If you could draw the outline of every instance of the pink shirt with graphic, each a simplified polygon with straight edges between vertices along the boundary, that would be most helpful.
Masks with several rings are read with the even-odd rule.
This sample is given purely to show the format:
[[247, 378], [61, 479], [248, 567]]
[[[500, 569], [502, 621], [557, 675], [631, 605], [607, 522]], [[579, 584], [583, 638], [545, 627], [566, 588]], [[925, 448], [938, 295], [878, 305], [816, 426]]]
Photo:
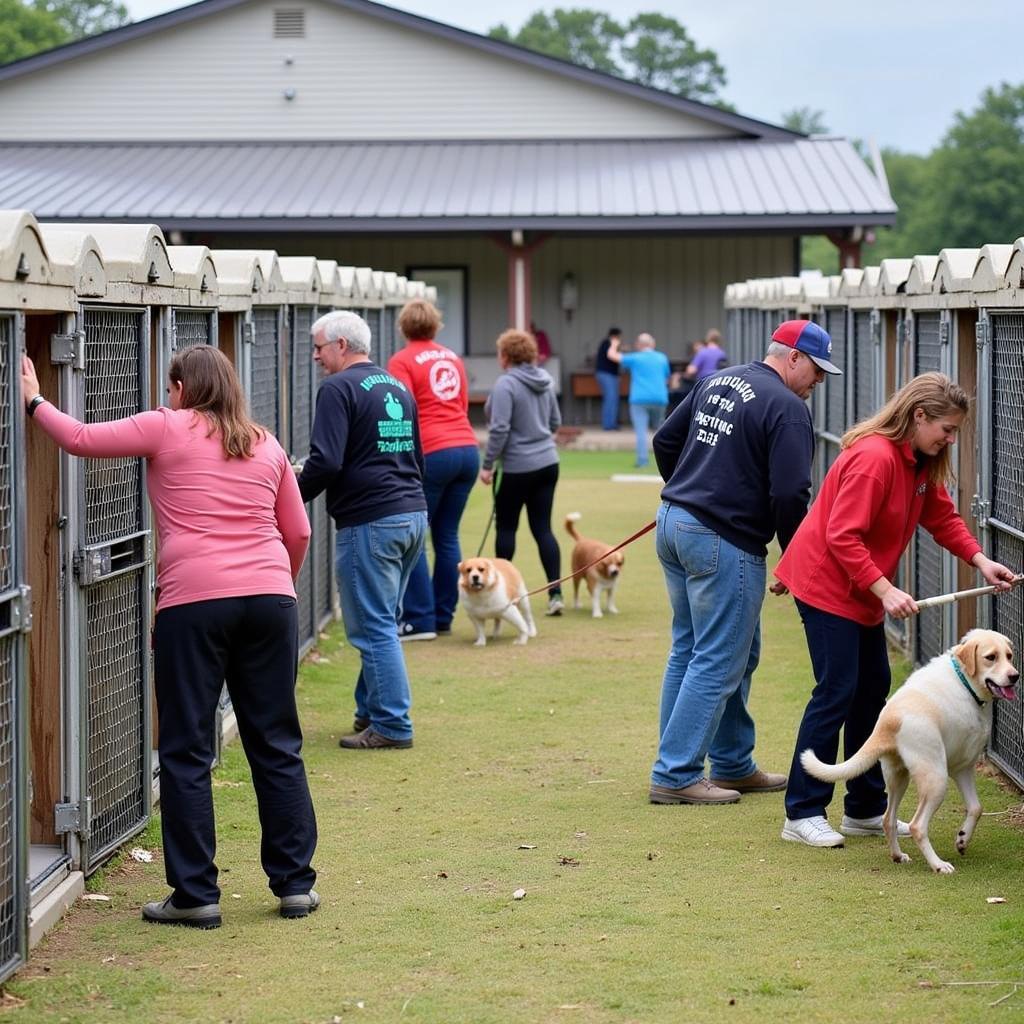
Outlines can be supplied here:
[[159, 608], [220, 598], [273, 594], [295, 596], [293, 582], [303, 562], [311, 535], [308, 518], [289, 461], [276, 439], [269, 435], [254, 444], [252, 458], [226, 458], [218, 435], [208, 436], [210, 422], [196, 411], [162, 408], [119, 420], [85, 425], [45, 402], [36, 409], [34, 420], [59, 446], [74, 456], [92, 457], [134, 456], [147, 458], [147, 488], [159, 539], [157, 569]]
[[412, 340], [389, 360], [387, 371], [407, 385], [416, 401], [421, 444], [424, 454], [455, 447], [476, 446], [477, 440], [468, 417], [468, 379], [462, 360], [452, 351], [434, 341]]

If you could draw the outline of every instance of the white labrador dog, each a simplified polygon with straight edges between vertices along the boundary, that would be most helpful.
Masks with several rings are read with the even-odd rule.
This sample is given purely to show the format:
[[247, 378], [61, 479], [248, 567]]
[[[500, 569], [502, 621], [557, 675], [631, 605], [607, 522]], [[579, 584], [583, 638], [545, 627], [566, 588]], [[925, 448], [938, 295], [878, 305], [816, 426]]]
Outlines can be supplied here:
[[1005, 634], [975, 628], [966, 634], [960, 644], [916, 670], [888, 701], [871, 736], [854, 756], [835, 766], [821, 762], [810, 748], [801, 753], [801, 763], [810, 774], [829, 783], [856, 777], [881, 760], [889, 800], [883, 821], [892, 859], [899, 864], [911, 859], [900, 850], [896, 833], [897, 810], [912, 778], [918, 793], [918, 805], [910, 825], [911, 833], [928, 864], [936, 873], [952, 873], [955, 867], [937, 856], [928, 837], [929, 822], [945, 798], [949, 775], [954, 779], [966, 803], [966, 816], [956, 838], [956, 850], [963, 855], [982, 812], [975, 785], [975, 766], [984, 749], [991, 730], [992, 702], [997, 699], [1013, 700], [1019, 675], [1013, 664], [1013, 646]]

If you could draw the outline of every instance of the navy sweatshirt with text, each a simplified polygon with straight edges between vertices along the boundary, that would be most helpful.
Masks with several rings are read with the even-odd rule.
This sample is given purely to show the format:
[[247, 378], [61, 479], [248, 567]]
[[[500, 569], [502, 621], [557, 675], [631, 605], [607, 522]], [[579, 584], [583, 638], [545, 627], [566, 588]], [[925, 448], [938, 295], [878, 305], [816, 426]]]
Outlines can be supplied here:
[[423, 465], [415, 401], [404, 384], [372, 362], [357, 363], [325, 378], [318, 389], [309, 456], [297, 481], [304, 501], [309, 502], [326, 489], [328, 511], [339, 528], [359, 525], [391, 515], [427, 509], [422, 483]]
[[814, 442], [811, 414], [806, 403], [786, 387], [779, 374], [763, 362], [728, 367], [699, 382], [657, 432], [652, 442], [658, 469], [666, 483], [661, 495], [664, 501], [687, 509], [697, 520], [735, 546], [751, 554], [765, 556], [771, 538], [777, 534], [782, 549], [786, 547], [806, 513], [810, 492], [810, 471]]

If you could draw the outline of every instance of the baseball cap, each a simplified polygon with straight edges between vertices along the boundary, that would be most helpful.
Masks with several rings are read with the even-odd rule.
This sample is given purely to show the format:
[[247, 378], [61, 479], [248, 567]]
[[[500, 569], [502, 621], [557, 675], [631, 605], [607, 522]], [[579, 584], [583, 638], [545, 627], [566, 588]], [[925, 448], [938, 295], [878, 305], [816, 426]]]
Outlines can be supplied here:
[[844, 372], [827, 359], [831, 355], [832, 345], [829, 334], [813, 321], [803, 319], [785, 321], [778, 326], [772, 335], [772, 340], [800, 351], [809, 356], [819, 368], [830, 374], [840, 375]]

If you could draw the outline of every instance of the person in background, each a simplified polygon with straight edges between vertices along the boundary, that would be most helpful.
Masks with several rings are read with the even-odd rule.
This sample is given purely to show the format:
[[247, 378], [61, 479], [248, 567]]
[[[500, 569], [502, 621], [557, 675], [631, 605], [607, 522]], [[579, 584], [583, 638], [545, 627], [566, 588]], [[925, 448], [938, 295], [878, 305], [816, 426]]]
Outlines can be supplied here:
[[[814, 435], [806, 399], [826, 374], [842, 372], [829, 361], [831, 339], [816, 323], [786, 321], [777, 328], [764, 358], [701, 381], [654, 437], [654, 450], [660, 474], [666, 482], [657, 519], [656, 545], [673, 611], [671, 647], [662, 682], [658, 754], [651, 773], [650, 801], [657, 804], [727, 804], [740, 800], [741, 794], [777, 791], [785, 787], [787, 776], [762, 770], [754, 761], [755, 725], [747, 707], [752, 675], [760, 658], [760, 613], [765, 591], [767, 546], [774, 535], [785, 550], [807, 510]], [[705, 760], [710, 759], [710, 777], [705, 777]]]
[[668, 400], [668, 380], [671, 374], [670, 364], [664, 353], [657, 351], [654, 337], [648, 333], [641, 333], [637, 338], [635, 351], [626, 354], [620, 351], [618, 339], [614, 339], [609, 348], [608, 357], [612, 362], [618, 363], [630, 371], [629, 411], [636, 437], [636, 467], [648, 466], [648, 429], [658, 430], [664, 418]]
[[621, 342], [622, 332], [620, 327], [610, 327], [607, 335], [599, 344], [595, 360], [595, 377], [602, 393], [601, 416], [602, 429], [608, 431], [618, 430], [619, 388], [619, 364], [608, 358], [608, 353], [613, 341], [617, 345]]
[[228, 359], [216, 347], [200, 346], [177, 352], [170, 363], [167, 385], [169, 406], [117, 420], [84, 425], [43, 399], [31, 359], [22, 358], [21, 387], [28, 415], [60, 447], [74, 456], [97, 458], [145, 457], [147, 486], [158, 535], [156, 614], [153, 629], [154, 678], [158, 713], [162, 844], [166, 878], [173, 891], [164, 900], [144, 904], [141, 917], [150, 922], [208, 929], [221, 926], [211, 774], [218, 700], [225, 682], [231, 696], [242, 744], [251, 768], [262, 832], [261, 861], [284, 918], [304, 917], [320, 906], [311, 863], [318, 836], [302, 755], [302, 737], [295, 700], [298, 641], [295, 581], [309, 545], [310, 527], [287, 456], [273, 436], [249, 418], [239, 381]]
[[[498, 361], [504, 373], [499, 377], [486, 403], [489, 432], [480, 478], [488, 486], [494, 482], [495, 466], [500, 462], [501, 472], [495, 497], [496, 557], [512, 560], [515, 554], [517, 530], [522, 510], [525, 505], [530, 530], [537, 544], [540, 559], [548, 581], [560, 580], [560, 549], [551, 527], [553, 500], [559, 473], [559, 462], [554, 436], [561, 422], [553, 381], [548, 373], [537, 365], [537, 346], [531, 334], [510, 328], [497, 339]], [[548, 615], [559, 616], [565, 606], [560, 586], [552, 585], [548, 590]]]
[[693, 370], [691, 375], [697, 382], [715, 373], [727, 365], [727, 356], [721, 346], [721, 336], [718, 330], [710, 329], [705, 336], [704, 344], [700, 351], [696, 353], [690, 365]]
[[[967, 393], [942, 373], [924, 373], [910, 380], [874, 415], [852, 427], [842, 438], [840, 455], [829, 469], [814, 503], [775, 570], [776, 577], [794, 595], [806, 636], [816, 683], [800, 724], [786, 795], [782, 838], [816, 847], [842, 847], [846, 835], [883, 835], [882, 816], [888, 802], [879, 765], [847, 783], [844, 814], [837, 832], [825, 817], [835, 787], [808, 775], [800, 762], [800, 753], [810, 747], [820, 759], [835, 763], [842, 729], [847, 757], [859, 749], [874, 729], [891, 684], [884, 620], [886, 614], [902, 619], [919, 611], [912, 597], [890, 582], [919, 523], [947, 550], [977, 568], [987, 582], [1005, 591], [1016, 578], [1010, 569], [986, 557], [955, 508], [945, 486], [952, 476], [951, 448], [970, 408]], [[899, 822], [900, 835], [910, 835], [908, 825]]]
[[297, 480], [304, 500], [309, 502], [326, 490], [328, 511], [336, 523], [336, 576], [348, 642], [360, 653], [361, 665], [355, 688], [354, 733], [339, 739], [342, 749], [367, 750], [413, 746], [410, 684], [395, 624], [410, 575], [422, 552], [427, 528], [427, 504], [423, 487], [423, 462], [415, 402], [407, 385], [370, 361], [371, 333], [368, 324], [354, 312], [341, 310], [324, 314], [312, 326], [313, 357], [325, 375], [318, 391], [308, 457]]
[[543, 329], [537, 328], [535, 324], [531, 321], [530, 330], [536, 341], [538, 348], [538, 365], [543, 366], [553, 354], [552, 349], [548, 335]]
[[694, 361], [697, 354], [704, 348], [706, 343], [702, 338], [691, 342], [687, 356], [682, 370], [671, 375], [669, 382], [669, 395], [668, 414], [670, 415], [693, 389], [696, 383], [696, 367]]
[[425, 551], [421, 554], [411, 574], [402, 605], [399, 640], [432, 640], [439, 634], [449, 634], [458, 598], [458, 564], [461, 560], [459, 525], [470, 493], [476, 481], [480, 461], [476, 438], [468, 417], [468, 378], [462, 361], [455, 353], [433, 340], [444, 326], [436, 306], [420, 298], [404, 305], [397, 323], [408, 344], [388, 361], [388, 371], [409, 388], [416, 403], [425, 470], [423, 483], [434, 555], [434, 570], [432, 580]]

